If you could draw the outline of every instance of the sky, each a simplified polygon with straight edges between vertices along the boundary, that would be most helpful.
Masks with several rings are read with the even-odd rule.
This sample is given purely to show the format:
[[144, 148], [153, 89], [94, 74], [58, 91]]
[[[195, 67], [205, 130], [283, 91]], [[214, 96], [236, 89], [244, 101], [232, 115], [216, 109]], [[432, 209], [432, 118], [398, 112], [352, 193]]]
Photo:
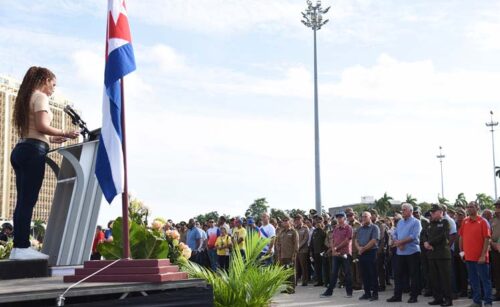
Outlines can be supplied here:
[[[125, 79], [130, 193], [150, 207], [152, 216], [182, 220], [211, 211], [240, 216], [256, 198], [265, 197], [273, 209], [314, 208], [313, 32], [299, 21], [307, 3], [297, 0], [128, 0], [127, 6], [137, 66], [137, 70]], [[322, 204], [325, 208], [360, 202], [362, 196], [380, 197], [386, 192], [397, 200], [404, 200], [408, 192], [420, 201], [435, 202], [441, 189], [439, 146], [443, 147], [444, 196], [453, 201], [462, 191], [470, 201], [479, 192], [494, 196], [491, 133], [485, 125], [490, 119], [490, 111], [500, 120], [500, 56], [500, 1], [430, 0], [408, 1], [386, 0], [324, 0], [321, 5], [332, 7], [325, 17], [330, 21], [317, 33]], [[58, 93], [71, 100], [91, 129], [101, 127], [107, 2], [102, 0], [72, 1], [18, 1], [0, 0], [0, 73], [20, 79], [31, 65], [48, 67], [57, 75]], [[120, 215], [120, 200], [118, 196], [111, 206], [103, 202], [99, 223]], [[497, 132], [495, 142], [500, 144]]]

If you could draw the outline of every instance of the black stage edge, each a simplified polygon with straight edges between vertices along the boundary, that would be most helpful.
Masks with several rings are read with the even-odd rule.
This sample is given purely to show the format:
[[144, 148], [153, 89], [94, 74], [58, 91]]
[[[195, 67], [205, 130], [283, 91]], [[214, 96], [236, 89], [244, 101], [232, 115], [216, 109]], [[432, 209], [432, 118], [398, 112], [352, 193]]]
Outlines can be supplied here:
[[0, 280], [16, 279], [23, 278], [49, 277], [48, 263], [48, 260], [0, 260]]
[[[187, 280], [172, 281], [160, 283], [147, 283], [143, 282], [133, 283], [83, 283], [73, 288], [65, 295], [64, 306], [90, 306], [94, 307], [123, 306], [147, 306], [151, 307], [168, 306], [193, 306], [208, 307], [213, 306], [213, 290], [205, 281], [198, 279], [189, 279]], [[19, 279], [0, 281], [0, 306], [16, 307], [21, 306], [57, 306], [57, 298], [72, 284], [64, 283], [62, 277], [49, 277], [47, 278]]]

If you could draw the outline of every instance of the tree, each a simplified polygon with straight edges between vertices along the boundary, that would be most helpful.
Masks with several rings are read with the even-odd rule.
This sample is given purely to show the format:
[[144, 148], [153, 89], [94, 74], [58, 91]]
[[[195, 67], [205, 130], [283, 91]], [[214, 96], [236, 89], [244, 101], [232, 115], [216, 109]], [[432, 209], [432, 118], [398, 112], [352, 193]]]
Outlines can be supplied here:
[[412, 196], [412, 195], [407, 193], [406, 196], [406, 202], [412, 205], [412, 206], [416, 206], [417, 204], [417, 199]]
[[421, 208], [422, 212], [423, 213], [424, 213], [430, 210], [431, 208], [431, 204], [427, 202], [422, 202], [417, 205]]
[[449, 206], [450, 204], [449, 205], [449, 200], [445, 198], [438, 195], [438, 202], [439, 204]]
[[481, 209], [481, 210], [488, 209], [494, 209], [494, 201], [492, 197], [487, 195], [484, 193], [480, 193], [476, 194], [476, 201], [479, 205]]
[[138, 198], [132, 198], [129, 194], [129, 199], [130, 199], [128, 208], [129, 218], [131, 220], [141, 226], [147, 226], [148, 222], [149, 208], [146, 207], [143, 202], [137, 199]]
[[279, 209], [271, 208], [270, 213], [270, 217], [279, 220], [277, 219], [281, 220], [287, 215], [283, 210]]
[[293, 209], [289, 210], [285, 210], [289, 217], [294, 218], [298, 215], [300, 214], [302, 217], [306, 217], [307, 214], [306, 211], [305, 211], [301, 209]]
[[205, 223], [209, 220], [211, 219], [215, 221], [216, 223], [220, 216], [217, 211], [213, 211], [205, 214], [201, 214], [193, 218], [196, 220], [200, 222], [200, 224], [204, 224]]
[[464, 194], [465, 193], [459, 193], [455, 202], [454, 206], [456, 207], [460, 207], [464, 208], [466, 207], [468, 203]]
[[382, 198], [379, 199], [375, 201], [375, 207], [380, 215], [385, 215], [391, 208], [392, 210], [392, 205], [390, 201], [391, 200], [393, 200], [393, 198], [387, 195], [387, 192], [385, 192]]
[[261, 216], [263, 212], [264, 213], [268, 211], [269, 207], [268, 203], [265, 198], [259, 198], [254, 201], [245, 212], [245, 217], [252, 217], [256, 218]]
[[364, 211], [368, 211], [370, 208], [370, 206], [366, 204], [359, 204], [354, 206], [353, 207], [353, 212], [354, 210], [357, 214], [359, 218]]

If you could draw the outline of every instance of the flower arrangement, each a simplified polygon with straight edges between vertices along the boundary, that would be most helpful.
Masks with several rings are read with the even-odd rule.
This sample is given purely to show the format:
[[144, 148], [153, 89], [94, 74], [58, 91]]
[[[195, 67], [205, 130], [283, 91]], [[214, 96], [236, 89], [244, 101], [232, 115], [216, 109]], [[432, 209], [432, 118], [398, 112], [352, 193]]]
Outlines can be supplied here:
[[[178, 263], [183, 260], [188, 260], [191, 256], [192, 251], [187, 245], [179, 241], [181, 236], [177, 230], [165, 230], [165, 237], [168, 243], [170, 248], [168, 257], [172, 263]], [[180, 257], [185, 259], [179, 259]]]

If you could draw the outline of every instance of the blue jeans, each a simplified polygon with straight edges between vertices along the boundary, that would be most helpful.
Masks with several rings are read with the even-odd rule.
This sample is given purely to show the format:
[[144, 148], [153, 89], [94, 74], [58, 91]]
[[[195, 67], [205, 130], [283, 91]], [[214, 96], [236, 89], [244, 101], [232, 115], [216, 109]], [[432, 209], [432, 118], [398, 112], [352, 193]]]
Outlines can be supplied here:
[[352, 256], [347, 255], [347, 259], [341, 256], [333, 256], [332, 259], [333, 272], [331, 273], [330, 278], [329, 286], [326, 291], [332, 293], [334, 288], [335, 288], [339, 273], [340, 266], [342, 266], [344, 271], [345, 277], [345, 286], [347, 295], [352, 295], [353, 290], [352, 289], [352, 277], [351, 270]]
[[208, 255], [210, 263], [211, 269], [214, 271], [216, 271], [217, 267], [217, 252], [215, 248], [209, 248], [208, 251]]
[[485, 263], [486, 264], [480, 264], [476, 262], [470, 261], [466, 262], [467, 267], [468, 275], [473, 294], [473, 302], [477, 304], [481, 305], [481, 285], [482, 283], [484, 294], [484, 303], [492, 305], [492, 287], [490, 277], [489, 265]]
[[377, 249], [373, 249], [365, 252], [359, 256], [359, 261], [362, 274], [363, 283], [364, 291], [367, 296], [378, 296], [378, 282], [376, 268], [376, 255]]
[[11, 154], [10, 160], [16, 175], [16, 181], [17, 197], [16, 206], [13, 217], [14, 226], [14, 248], [27, 248], [31, 245], [29, 240], [30, 232], [30, 225], [34, 207], [36, 204], [43, 181], [45, 172], [45, 159], [48, 148], [47, 144], [47, 151], [38, 146], [28, 143], [18, 143], [13, 150]]

